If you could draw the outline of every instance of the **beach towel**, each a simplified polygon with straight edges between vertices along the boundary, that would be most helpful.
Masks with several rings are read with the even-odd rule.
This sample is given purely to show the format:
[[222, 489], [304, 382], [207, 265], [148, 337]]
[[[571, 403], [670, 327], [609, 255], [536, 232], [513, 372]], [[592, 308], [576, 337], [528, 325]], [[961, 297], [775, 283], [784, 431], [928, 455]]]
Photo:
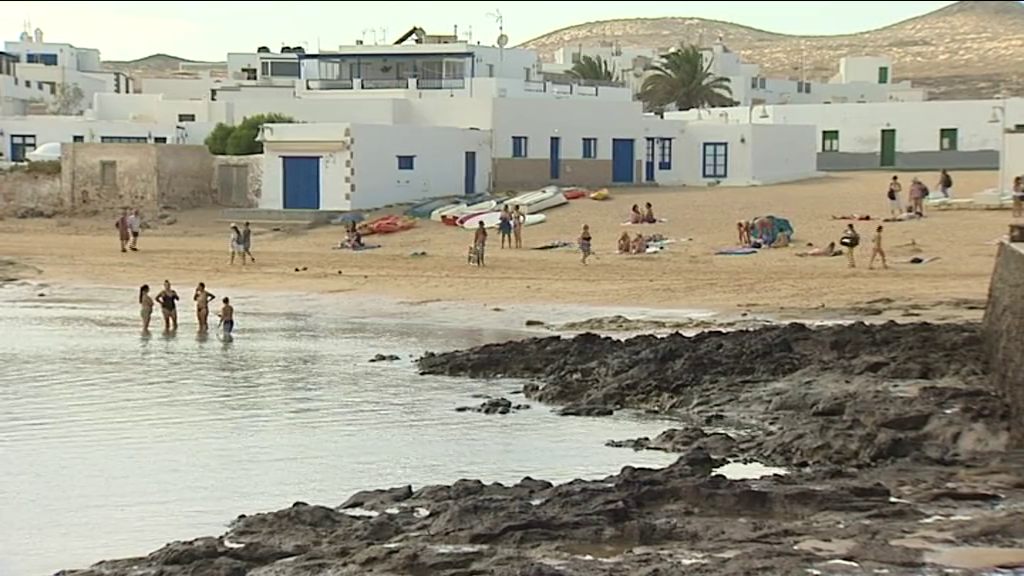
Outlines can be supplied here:
[[560, 241], [554, 241], [544, 245], [531, 248], [533, 250], [547, 250], [570, 247], [576, 247], [576, 242]]
[[622, 226], [642, 225], [649, 224], [660, 223], [664, 223], [668, 220], [663, 218], [657, 218], [655, 223], [646, 222], [642, 222], [636, 223], [628, 221], [622, 222]]
[[360, 247], [351, 247], [345, 244], [340, 244], [336, 246], [335, 245], [334, 249], [339, 249], [357, 251], [361, 251], [373, 249], [381, 248], [382, 246], [378, 244], [366, 244]]
[[759, 250], [752, 248], [727, 248], [715, 252], [716, 255], [743, 255], [756, 254]]

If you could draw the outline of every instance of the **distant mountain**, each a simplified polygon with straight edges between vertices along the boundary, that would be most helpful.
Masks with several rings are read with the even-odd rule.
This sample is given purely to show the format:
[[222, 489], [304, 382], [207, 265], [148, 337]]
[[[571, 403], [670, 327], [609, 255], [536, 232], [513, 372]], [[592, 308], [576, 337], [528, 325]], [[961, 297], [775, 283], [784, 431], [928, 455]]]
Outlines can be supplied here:
[[761, 66], [766, 75], [796, 78], [802, 67], [809, 80], [826, 81], [838, 71], [838, 62], [843, 56], [882, 55], [894, 58], [894, 80], [908, 79], [930, 90], [934, 99], [961, 99], [1024, 95], [1024, 5], [1012, 0], [962, 1], [930, 13], [882, 28], [856, 34], [833, 36], [799, 36], [780, 34], [721, 21], [692, 18], [627, 19], [592, 22], [558, 30], [526, 42], [522, 47], [536, 49], [548, 60], [555, 50], [564, 46], [595, 46], [616, 42], [623, 47], [667, 49], [680, 43], [706, 45], [721, 37], [730, 49], [741, 54], [744, 60]]
[[105, 61], [101, 64], [105, 70], [122, 72], [136, 78], [140, 78], [169, 75], [180, 71], [183, 64], [189, 64], [188, 69], [195, 71], [203, 69], [211, 69], [226, 68], [226, 62], [205, 62], [190, 60], [162, 53], [158, 53], [139, 59], [128, 61]]

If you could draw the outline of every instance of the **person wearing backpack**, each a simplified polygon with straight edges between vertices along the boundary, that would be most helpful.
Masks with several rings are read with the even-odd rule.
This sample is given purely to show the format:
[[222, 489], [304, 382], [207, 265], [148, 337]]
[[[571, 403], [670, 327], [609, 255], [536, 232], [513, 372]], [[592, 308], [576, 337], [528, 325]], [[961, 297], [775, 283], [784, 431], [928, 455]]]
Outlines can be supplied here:
[[860, 241], [860, 236], [852, 223], [848, 223], [840, 240], [840, 244], [845, 247], [848, 261], [848, 265], [851, 269], [856, 267], [854, 252]]
[[945, 198], [951, 198], [950, 192], [953, 185], [953, 181], [946, 169], [941, 169], [940, 175], [937, 187], [939, 191], [943, 196]]

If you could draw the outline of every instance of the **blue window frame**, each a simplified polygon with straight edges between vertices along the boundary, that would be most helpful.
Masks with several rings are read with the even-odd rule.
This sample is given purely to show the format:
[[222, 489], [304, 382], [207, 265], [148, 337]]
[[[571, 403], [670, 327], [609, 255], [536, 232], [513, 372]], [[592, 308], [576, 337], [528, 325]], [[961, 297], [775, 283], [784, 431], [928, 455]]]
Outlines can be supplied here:
[[528, 141], [527, 137], [521, 136], [512, 136], [512, 158], [526, 158], [528, 155]]
[[659, 143], [658, 158], [659, 162], [658, 166], [660, 170], [672, 170], [673, 143], [673, 139], [669, 138], [660, 138]]
[[415, 166], [415, 156], [407, 155], [398, 155], [397, 158], [397, 162], [398, 170], [414, 170]]
[[703, 144], [703, 177], [720, 179], [727, 178], [728, 174], [728, 144], [723, 142], [709, 142]]
[[587, 159], [595, 159], [597, 156], [597, 138], [582, 138], [582, 158]]

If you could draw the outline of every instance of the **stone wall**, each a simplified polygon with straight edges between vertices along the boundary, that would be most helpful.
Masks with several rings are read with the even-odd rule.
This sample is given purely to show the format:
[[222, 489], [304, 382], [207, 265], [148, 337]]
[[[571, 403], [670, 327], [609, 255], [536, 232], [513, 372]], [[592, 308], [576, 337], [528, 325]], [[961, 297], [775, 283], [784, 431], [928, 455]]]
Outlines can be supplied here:
[[984, 319], [984, 335], [990, 356], [990, 371], [994, 386], [1008, 399], [1012, 412], [1011, 441], [1014, 448], [1024, 448], [1024, 244], [1004, 244], [999, 247], [990, 287], [988, 303]]
[[135, 207], [154, 213], [160, 206], [157, 190], [156, 145], [149, 144], [65, 143], [62, 147], [62, 193], [66, 205], [74, 210], [88, 211], [117, 209], [123, 207]]
[[0, 216], [33, 215], [49, 215], [60, 211], [63, 207], [61, 192], [61, 174], [30, 170], [21, 166], [0, 170]]
[[215, 204], [215, 189], [210, 185], [214, 172], [214, 158], [204, 146], [180, 145], [154, 145], [156, 153], [157, 190], [160, 206], [183, 209], [210, 206]]
[[243, 156], [214, 156], [213, 177], [212, 187], [217, 191], [217, 203], [221, 206], [239, 208], [258, 208], [262, 192], [264, 154]]

